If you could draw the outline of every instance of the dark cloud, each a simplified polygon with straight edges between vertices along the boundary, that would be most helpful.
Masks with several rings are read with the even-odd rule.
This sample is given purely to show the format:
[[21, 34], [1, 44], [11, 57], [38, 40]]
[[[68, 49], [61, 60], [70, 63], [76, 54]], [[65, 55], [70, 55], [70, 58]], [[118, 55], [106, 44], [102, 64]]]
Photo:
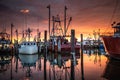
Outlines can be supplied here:
[[[72, 26], [81, 27], [83, 29], [82, 27], [86, 28], [91, 27], [91, 30], [95, 28], [97, 28], [92, 25], [98, 26], [100, 25], [105, 27], [107, 23], [108, 24], [109, 24], [111, 17], [115, 8], [116, 4], [118, 5], [116, 9], [116, 13], [114, 13], [114, 17], [112, 21], [117, 20], [117, 21], [120, 20], [119, 16], [120, 18], [120, 10], [119, 12], [120, 6], [120, 1], [118, 0], [0, 0], [0, 25], [7, 24], [9, 25], [12, 22], [21, 28], [22, 27], [24, 26], [24, 19], [25, 15], [20, 12], [21, 9], [29, 9], [30, 11], [28, 15], [27, 16], [28, 20], [28, 24], [31, 28], [32, 27], [38, 28], [38, 24], [40, 28], [44, 26], [44, 29], [47, 29], [48, 25], [47, 20], [48, 22], [48, 9], [46, 8], [50, 3], [51, 7], [51, 16], [59, 14], [62, 18], [63, 20], [64, 12], [64, 6], [66, 5], [68, 8], [67, 12], [68, 16], [67, 17], [73, 16]], [[115, 2], [118, 1], [117, 3]]]
[[2, 4], [0, 4], [0, 11], [2, 12], [6, 10], [9, 10], [10, 8]]

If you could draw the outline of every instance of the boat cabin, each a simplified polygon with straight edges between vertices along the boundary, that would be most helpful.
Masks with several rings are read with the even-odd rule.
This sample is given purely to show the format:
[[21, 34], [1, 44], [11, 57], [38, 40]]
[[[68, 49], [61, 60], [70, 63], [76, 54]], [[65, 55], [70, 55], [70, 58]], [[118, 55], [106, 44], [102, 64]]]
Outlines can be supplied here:
[[36, 45], [36, 43], [34, 42], [24, 42], [20, 45], [25, 45], [23, 46], [28, 45], [30, 46], [31, 45]]
[[120, 22], [116, 24], [116, 26], [111, 27], [114, 28], [114, 37], [120, 37]]

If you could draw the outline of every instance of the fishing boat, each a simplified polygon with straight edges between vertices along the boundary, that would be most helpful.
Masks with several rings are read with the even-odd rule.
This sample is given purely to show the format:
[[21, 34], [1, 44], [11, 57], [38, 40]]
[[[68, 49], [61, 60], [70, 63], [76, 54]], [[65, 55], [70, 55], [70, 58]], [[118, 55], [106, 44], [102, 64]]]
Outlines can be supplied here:
[[[68, 38], [71, 39], [71, 35], [67, 35], [68, 27], [69, 27], [72, 20], [72, 17], [70, 17], [67, 26], [66, 23], [66, 12], [67, 8], [65, 5], [64, 14], [65, 12], [64, 16], [65, 14], [64, 19], [64, 30], [61, 25], [62, 19], [61, 21], [59, 15], [55, 16], [52, 17], [53, 25], [50, 37], [49, 42], [49, 51], [51, 51], [63, 53], [71, 53], [71, 46], [72, 48], [71, 42], [69, 42]], [[74, 44], [75, 48], [75, 52], [78, 53], [80, 52], [80, 45], [77, 45], [77, 40], [75, 37], [75, 39], [74, 42], [75, 40]]]
[[9, 53], [12, 49], [10, 38], [10, 34], [9, 34], [5, 32], [0, 32], [0, 53]]
[[[62, 36], [56, 36], [58, 37], [51, 38], [50, 43], [49, 50], [51, 51], [63, 53], [70, 53], [71, 51], [71, 42], [67, 41], [69, 40]], [[80, 51], [80, 44], [79, 46], [76, 42], [77, 42], [77, 39], [75, 39], [75, 51], [77, 53], [81, 52]]]
[[27, 33], [26, 33], [28, 36], [28, 40], [24, 39], [26, 40], [21, 39], [23, 40], [19, 42], [21, 43], [18, 44], [19, 48], [18, 46], [18, 52], [21, 54], [34, 54], [38, 53], [38, 49], [37, 42], [35, 41], [30, 41], [30, 35], [31, 31], [29, 27], [27, 30]]
[[112, 28], [114, 29], [114, 35], [110, 36], [102, 36], [103, 41], [105, 48], [105, 49], [107, 52], [111, 57], [118, 58], [119, 60], [120, 56], [120, 23], [114, 24], [116, 23], [112, 24]]

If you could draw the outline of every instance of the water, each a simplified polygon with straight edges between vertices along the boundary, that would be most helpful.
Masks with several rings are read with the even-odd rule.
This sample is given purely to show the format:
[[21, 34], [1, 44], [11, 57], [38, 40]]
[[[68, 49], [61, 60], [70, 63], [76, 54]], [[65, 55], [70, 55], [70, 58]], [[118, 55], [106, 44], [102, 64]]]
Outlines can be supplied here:
[[[119, 80], [120, 78], [117, 73], [118, 71], [120, 72], [120, 65], [119, 61], [111, 61], [104, 55], [107, 54], [103, 51], [101, 52], [98, 50], [84, 50], [83, 53], [83, 65], [81, 65], [81, 59], [80, 54], [76, 54], [75, 56], [77, 57], [72, 57], [71, 54], [61, 54], [63, 55], [56, 53], [47, 53], [47, 55], [43, 54], [27, 55], [12, 55], [14, 56], [8, 55], [0, 55], [0, 80], [108, 80]], [[109, 72], [113, 70], [113, 74]], [[114, 79], [116, 78], [116, 75], [118, 79]]]

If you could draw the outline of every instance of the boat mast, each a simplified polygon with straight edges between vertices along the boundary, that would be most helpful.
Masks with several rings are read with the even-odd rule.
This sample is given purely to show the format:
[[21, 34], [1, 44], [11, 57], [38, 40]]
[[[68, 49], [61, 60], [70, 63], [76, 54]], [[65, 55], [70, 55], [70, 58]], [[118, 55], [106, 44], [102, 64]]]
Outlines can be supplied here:
[[11, 25], [11, 42], [12, 44], [12, 39], [13, 33], [12, 35], [14, 25], [13, 24], [12, 22]]
[[55, 36], [55, 21], [54, 23], [55, 19], [54, 21], [54, 16], [52, 16], [53, 23], [53, 27], [52, 32], [53, 32], [53, 36]]
[[18, 30], [16, 29], [15, 33], [16, 32], [17, 44], [18, 42]]
[[67, 7], [65, 5], [64, 12], [64, 36], [66, 36], [66, 13]]
[[28, 33], [28, 41], [30, 41], [30, 33], [32, 32], [30, 28], [29, 27], [27, 31]]
[[[19, 11], [22, 13], [23, 13], [25, 18], [24, 21], [26, 29], [27, 29], [27, 15], [30, 11], [27, 9], [23, 9]], [[23, 28], [22, 36], [24, 39], [24, 30]]]
[[48, 24], [49, 28], [48, 26], [49, 33], [49, 39], [50, 37], [50, 23], [51, 13], [51, 9], [49, 4], [47, 7], [49, 10], [49, 21], [48, 19], [49, 25]]
[[24, 29], [22, 32], [22, 38], [24, 38]]

